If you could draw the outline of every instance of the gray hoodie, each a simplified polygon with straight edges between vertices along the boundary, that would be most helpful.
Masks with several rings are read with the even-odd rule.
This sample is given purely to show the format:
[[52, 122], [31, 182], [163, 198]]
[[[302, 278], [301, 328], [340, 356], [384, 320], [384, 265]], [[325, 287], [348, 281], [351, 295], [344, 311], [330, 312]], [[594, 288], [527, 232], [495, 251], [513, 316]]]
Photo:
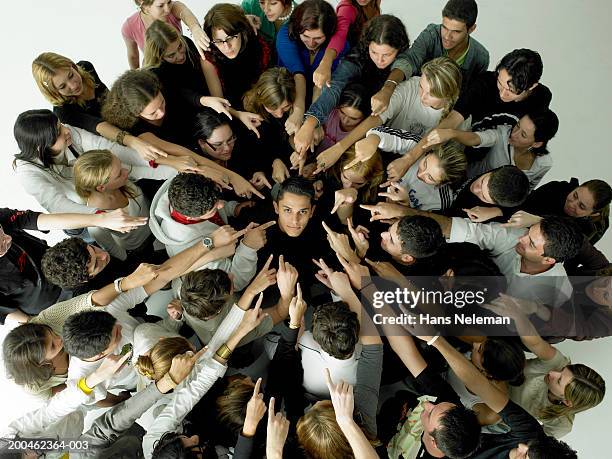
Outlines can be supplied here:
[[[151, 204], [149, 224], [152, 232], [158, 240], [165, 245], [168, 255], [171, 257], [192, 246], [204, 237], [210, 236], [219, 226], [208, 220], [190, 225], [185, 225], [176, 221], [171, 217], [168, 190], [171, 180], [167, 180], [157, 192]], [[244, 289], [255, 275], [257, 263], [257, 252], [241, 242], [237, 247], [233, 257], [229, 257], [206, 264], [201, 268], [220, 269], [233, 275], [233, 282], [237, 291]], [[224, 207], [218, 211], [223, 221], [227, 223], [227, 215], [233, 215], [237, 202], [231, 201], [225, 203]]]

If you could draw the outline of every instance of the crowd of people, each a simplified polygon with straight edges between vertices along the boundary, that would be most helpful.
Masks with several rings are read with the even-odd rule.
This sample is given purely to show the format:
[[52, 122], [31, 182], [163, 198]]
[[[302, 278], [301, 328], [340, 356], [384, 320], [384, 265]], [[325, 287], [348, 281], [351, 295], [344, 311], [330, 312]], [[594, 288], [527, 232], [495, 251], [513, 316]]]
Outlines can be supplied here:
[[[487, 48], [473, 37], [478, 11], [476, 0], [447, 0], [438, 18], [418, 34], [393, 15], [383, 14], [381, 0], [339, 0], [335, 8], [326, 0], [242, 0], [242, 4], [219, 3], [196, 15], [180, 0], [134, 0], [138, 9], [121, 26], [129, 69], [107, 87], [91, 62], [48, 51], [32, 58], [32, 76], [50, 106], [19, 113], [13, 129], [17, 146], [12, 165], [19, 182], [45, 211], [0, 209], [0, 312], [4, 384], [29, 402], [0, 429], [14, 453], [107, 457], [186, 458], [452, 458], [571, 459], [578, 455], [562, 438], [605, 397], [605, 381], [593, 368], [573, 362], [554, 345], [564, 340], [591, 340], [612, 335], [612, 269], [607, 257], [594, 246], [608, 229], [612, 187], [602, 179], [588, 177], [540, 183], [554, 164], [548, 144], [559, 130], [559, 118], [550, 108], [553, 90], [542, 83], [543, 63], [537, 50], [510, 49], [498, 63], [490, 63]], [[34, 232], [62, 229], [66, 237], [51, 247]], [[161, 316], [147, 302], [152, 295], [172, 297]], [[72, 440], [53, 449], [33, 440]], [[481, 298], [477, 305], [463, 306], [467, 297]], [[471, 316], [457, 326], [457, 312]], [[398, 297], [416, 299], [408, 308]]]

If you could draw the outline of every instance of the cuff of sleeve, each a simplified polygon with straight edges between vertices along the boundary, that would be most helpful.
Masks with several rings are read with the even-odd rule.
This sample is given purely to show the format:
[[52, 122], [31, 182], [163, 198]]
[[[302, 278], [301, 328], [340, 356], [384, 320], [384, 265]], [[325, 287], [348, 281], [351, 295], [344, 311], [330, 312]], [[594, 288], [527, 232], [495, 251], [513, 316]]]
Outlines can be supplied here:
[[464, 242], [467, 236], [469, 224], [467, 220], [463, 218], [457, 217], [453, 217], [452, 219], [450, 235], [448, 242]]

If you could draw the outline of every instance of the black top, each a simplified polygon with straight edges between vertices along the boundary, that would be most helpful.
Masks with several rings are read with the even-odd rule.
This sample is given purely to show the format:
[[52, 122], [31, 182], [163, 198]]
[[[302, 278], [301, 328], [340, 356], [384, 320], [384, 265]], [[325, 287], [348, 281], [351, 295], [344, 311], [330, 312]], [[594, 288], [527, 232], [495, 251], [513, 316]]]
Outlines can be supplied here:
[[6, 313], [12, 312], [18, 308], [30, 315], [35, 315], [57, 302], [61, 292], [60, 288], [48, 282], [42, 273], [41, 266], [41, 259], [48, 246], [45, 242], [27, 233], [23, 230], [37, 230], [37, 220], [40, 213], [31, 211], [21, 211], [5, 208], [0, 208], [0, 223], [5, 233], [13, 238], [12, 244], [7, 253], [0, 258], [0, 318], [3, 322]]
[[213, 63], [217, 70], [219, 78], [222, 84], [224, 97], [229, 100], [233, 108], [240, 110], [242, 106], [242, 97], [257, 81], [260, 75], [269, 67], [271, 59], [271, 51], [269, 46], [262, 37], [258, 35], [254, 39], [250, 40], [247, 46], [233, 59], [228, 59], [220, 52], [216, 50], [212, 52], [206, 53], [206, 59]]
[[531, 111], [548, 107], [552, 98], [552, 92], [540, 82], [527, 98], [519, 102], [502, 102], [497, 85], [497, 73], [493, 71], [488, 71], [475, 78], [466, 92], [461, 95], [454, 108], [458, 112], [466, 119], [472, 115], [472, 131], [480, 131], [493, 128], [503, 124], [514, 125], [520, 117]]
[[93, 65], [87, 61], [80, 61], [76, 64], [89, 73], [94, 78], [95, 87], [94, 98], [88, 101], [82, 106], [76, 103], [68, 103], [61, 106], [55, 106], [53, 110], [61, 122], [84, 129], [94, 134], [98, 134], [96, 129], [97, 125], [105, 121], [101, 115], [101, 109], [102, 101], [108, 90], [104, 83], [101, 81]]
[[167, 105], [176, 106], [180, 108], [194, 111], [201, 108], [200, 99], [203, 96], [208, 96], [209, 92], [200, 63], [200, 56], [194, 43], [187, 37], [182, 36], [187, 44], [187, 53], [185, 62], [182, 64], [172, 64], [162, 60], [159, 66], [149, 69], [160, 79]]
[[444, 210], [438, 213], [451, 217], [455, 217], [468, 218], [467, 213], [462, 209], [470, 209], [477, 206], [486, 207], [497, 207], [502, 211], [503, 215], [489, 220], [486, 223], [495, 222], [505, 223], [518, 208], [516, 207], [503, 207], [497, 204], [490, 204], [483, 201], [471, 192], [470, 188], [473, 182], [481, 177], [478, 176], [463, 183], [456, 192], [455, 198], [451, 207]]
[[257, 129], [260, 135], [259, 139], [252, 131], [246, 129], [242, 123], [236, 126], [235, 134], [239, 137], [243, 151], [248, 157], [249, 168], [254, 171], [260, 171], [264, 172], [270, 181], [272, 170], [272, 164], [275, 158], [281, 159], [289, 169], [291, 168], [290, 157], [293, 150], [289, 142], [289, 137], [286, 132], [284, 125], [286, 117], [279, 119], [269, 116], [261, 124]]
[[[573, 190], [579, 186], [578, 178], [573, 178], [569, 181], [555, 181], [549, 182], [539, 187], [530, 193], [525, 202], [520, 208], [530, 213], [541, 216], [548, 215], [566, 216], [564, 209], [566, 198]], [[591, 217], [574, 218], [573, 221], [578, 224], [581, 231], [593, 245], [602, 238], [609, 226], [609, 207], [603, 210], [600, 216], [591, 218]]]
[[480, 447], [472, 457], [475, 459], [507, 459], [510, 451], [521, 443], [527, 443], [532, 440], [545, 435], [544, 431], [538, 421], [517, 404], [509, 400], [505, 407], [499, 413], [502, 419], [511, 429], [509, 433], [503, 434], [483, 434]]
[[167, 104], [165, 114], [162, 120], [162, 124], [158, 126], [142, 118], [138, 118], [137, 122], [128, 130], [132, 135], [137, 137], [145, 133], [151, 133], [161, 139], [184, 147], [190, 149], [193, 143], [193, 139], [194, 121], [193, 112], [188, 110], [181, 110], [175, 105]]
[[108, 264], [102, 271], [92, 278], [86, 283], [76, 288], [71, 292], [74, 297], [88, 292], [92, 290], [98, 290], [109, 284], [113, 283], [115, 279], [129, 275], [138, 267], [138, 260], [130, 259], [123, 261], [111, 256]]

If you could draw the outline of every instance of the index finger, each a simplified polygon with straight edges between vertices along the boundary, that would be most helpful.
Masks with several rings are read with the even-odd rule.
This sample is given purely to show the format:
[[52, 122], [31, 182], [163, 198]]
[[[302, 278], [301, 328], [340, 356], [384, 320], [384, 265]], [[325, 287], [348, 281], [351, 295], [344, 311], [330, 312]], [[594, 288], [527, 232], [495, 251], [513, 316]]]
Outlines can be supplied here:
[[205, 346], [196, 353], [193, 357], [194, 362], [197, 362], [208, 349], [208, 348], [209, 347]]
[[319, 259], [320, 268], [329, 276], [332, 272], [332, 271], [322, 258]]
[[360, 208], [367, 210], [371, 212], [375, 212], [377, 209], [377, 205], [372, 205], [360, 204]]
[[327, 386], [330, 391], [331, 392], [334, 388], [334, 384], [331, 378], [331, 376], [329, 368], [325, 368], [324, 371], [324, 375]]
[[262, 381], [262, 378], [258, 378], [253, 391], [253, 396], [251, 397], [255, 398], [258, 396], [260, 389]]
[[350, 266], [347, 260], [340, 254], [336, 252], [336, 255], [339, 261], [345, 270], [347, 273], [350, 268]]
[[259, 227], [260, 230], [265, 230], [270, 227], [276, 224], [276, 221], [274, 220], [270, 221], [268, 221], [268, 222], [261, 225]]
[[322, 224], [327, 234], [331, 236], [335, 235], [335, 232], [324, 222], [326, 221], [322, 221]]
[[232, 236], [232, 240], [235, 240], [244, 235], [245, 233], [254, 228], [255, 227], [251, 227], [252, 222], [246, 227], [239, 231], [236, 231]]
[[304, 301], [302, 299], [302, 292], [301, 287], [299, 281], [297, 284], [297, 298], [298, 302]]
[[270, 254], [267, 260], [262, 269], [262, 271], [267, 271], [269, 268], [273, 258], [273, 254]]
[[345, 165], [343, 169], [346, 170], [351, 168], [360, 163], [361, 163], [361, 159], [357, 158], [356, 158], [350, 162], [346, 165]]
[[275, 415], [275, 398], [273, 397], [271, 397], [269, 401], [268, 412], [268, 422], [270, 422], [274, 419]]
[[261, 309], [261, 305], [263, 300], [263, 292], [260, 292], [260, 293], [256, 302], [256, 304], [254, 310], [256, 313], [257, 318]]

